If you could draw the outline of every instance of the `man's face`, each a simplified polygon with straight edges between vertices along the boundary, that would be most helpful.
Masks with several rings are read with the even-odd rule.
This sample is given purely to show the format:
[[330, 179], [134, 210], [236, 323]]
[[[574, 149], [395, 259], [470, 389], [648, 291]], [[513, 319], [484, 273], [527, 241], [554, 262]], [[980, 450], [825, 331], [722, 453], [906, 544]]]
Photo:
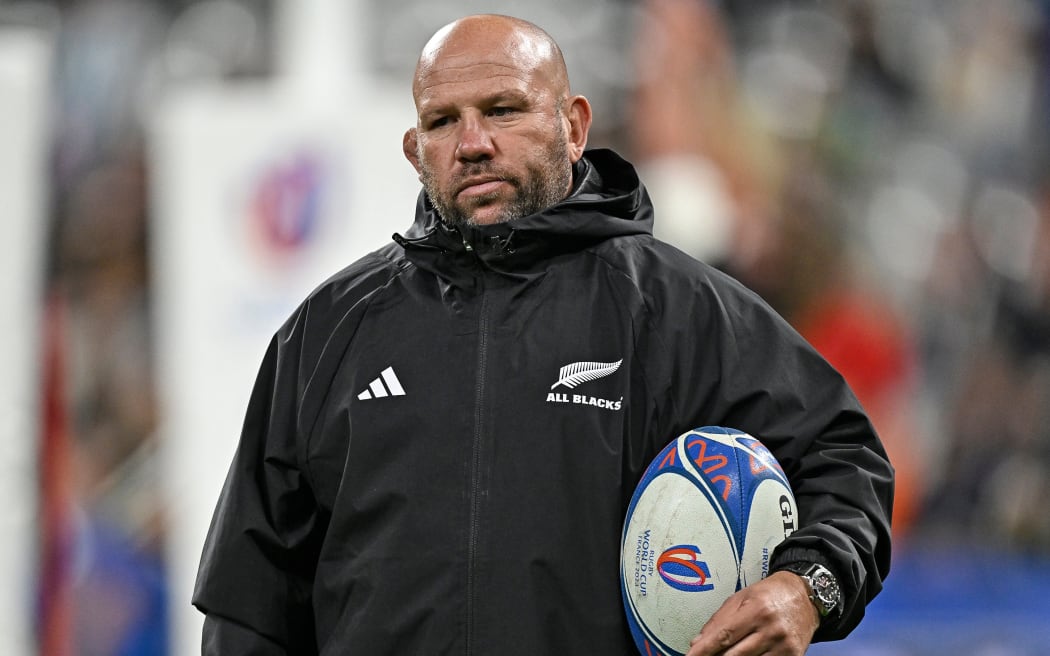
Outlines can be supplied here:
[[565, 198], [571, 187], [571, 161], [567, 137], [568, 124], [561, 107], [565, 100], [535, 71], [525, 70], [495, 55], [468, 53], [446, 58], [418, 77], [416, 95], [419, 120], [415, 133], [415, 163], [426, 192], [442, 218], [449, 223], [491, 224], [511, 220], [542, 210]]

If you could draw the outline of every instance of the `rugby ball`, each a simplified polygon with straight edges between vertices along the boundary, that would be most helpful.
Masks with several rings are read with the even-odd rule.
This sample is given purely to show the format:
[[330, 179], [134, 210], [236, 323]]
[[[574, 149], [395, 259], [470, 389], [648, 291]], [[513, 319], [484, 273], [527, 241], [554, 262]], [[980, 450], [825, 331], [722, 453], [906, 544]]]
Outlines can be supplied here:
[[690, 641], [731, 594], [766, 576], [773, 549], [797, 528], [797, 511], [792, 491], [779, 462], [759, 440], [741, 431], [722, 427], [701, 427], [681, 435], [662, 450], [645, 471], [631, 499], [623, 527], [621, 550], [621, 590], [630, 630], [641, 655], [680, 656], [688, 651]]

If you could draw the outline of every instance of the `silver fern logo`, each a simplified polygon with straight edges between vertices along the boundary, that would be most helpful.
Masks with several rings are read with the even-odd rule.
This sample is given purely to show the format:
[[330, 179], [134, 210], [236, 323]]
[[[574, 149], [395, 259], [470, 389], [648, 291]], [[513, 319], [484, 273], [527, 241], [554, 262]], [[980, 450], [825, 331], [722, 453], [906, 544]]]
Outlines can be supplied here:
[[561, 386], [571, 390], [582, 384], [611, 375], [619, 369], [623, 361], [622, 359], [614, 362], [594, 362], [588, 361], [572, 363], [561, 367], [557, 380], [551, 387], [546, 399], [547, 403], [564, 403], [595, 406], [603, 409], [617, 411], [622, 408], [623, 396], [615, 400], [565, 392], [558, 392], [552, 391]]
[[558, 379], [549, 389], [553, 390], [560, 385], [573, 389], [582, 383], [594, 380], [610, 375], [619, 369], [623, 359], [610, 363], [592, 362], [577, 362], [561, 367]]

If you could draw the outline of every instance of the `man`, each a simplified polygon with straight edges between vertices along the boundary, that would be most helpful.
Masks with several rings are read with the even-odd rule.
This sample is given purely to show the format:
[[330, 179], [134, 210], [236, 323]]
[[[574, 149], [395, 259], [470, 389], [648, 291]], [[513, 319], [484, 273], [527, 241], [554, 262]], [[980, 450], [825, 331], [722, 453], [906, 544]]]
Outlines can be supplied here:
[[[888, 570], [892, 470], [868, 421], [840, 377], [757, 297], [727, 277], [651, 237], [652, 205], [631, 166], [610, 151], [585, 149], [592, 111], [585, 97], [571, 95], [562, 54], [546, 32], [518, 19], [485, 15], [458, 20], [437, 33], [422, 51], [413, 85], [419, 123], [404, 135], [404, 152], [424, 183], [414, 224], [404, 237], [351, 265], [318, 288], [276, 334], [262, 364], [238, 448], [204, 552], [193, 602], [205, 613], [205, 654], [635, 654], [618, 591], [619, 542], [625, 508], [644, 467], [665, 443], [701, 424], [730, 426], [752, 433], [771, 448], [793, 480], [801, 526], [772, 556], [772, 575], [733, 596], [699, 633], [689, 654], [802, 654], [812, 639], [840, 638], [855, 626]], [[559, 371], [572, 364], [598, 373], [560, 385]]]

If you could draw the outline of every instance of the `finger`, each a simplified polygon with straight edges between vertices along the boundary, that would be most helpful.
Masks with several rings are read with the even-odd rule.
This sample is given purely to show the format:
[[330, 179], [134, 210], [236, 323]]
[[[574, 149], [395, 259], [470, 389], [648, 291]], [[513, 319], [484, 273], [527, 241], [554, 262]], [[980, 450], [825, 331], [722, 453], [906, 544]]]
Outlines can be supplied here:
[[690, 651], [688, 656], [801, 656], [805, 654], [808, 643], [802, 644], [776, 633], [771, 633], [755, 628], [742, 631], [730, 645], [726, 646], [719, 644], [714, 645], [710, 651], [705, 651], [706, 647], [698, 641], [693, 644], [697, 654]]
[[769, 646], [761, 635], [756, 633], [750, 633], [742, 638], [732, 646], [720, 654], [723, 656], [762, 656], [773, 653], [768, 651]]
[[693, 640], [687, 656], [713, 656], [725, 653], [746, 635], [745, 630], [735, 627], [731, 624], [714, 625], [710, 621]]
[[744, 635], [756, 631], [759, 627], [749, 605], [747, 597], [738, 593], [727, 599], [702, 628], [700, 633], [691, 641], [691, 645], [699, 642], [725, 649], [739, 641]]

